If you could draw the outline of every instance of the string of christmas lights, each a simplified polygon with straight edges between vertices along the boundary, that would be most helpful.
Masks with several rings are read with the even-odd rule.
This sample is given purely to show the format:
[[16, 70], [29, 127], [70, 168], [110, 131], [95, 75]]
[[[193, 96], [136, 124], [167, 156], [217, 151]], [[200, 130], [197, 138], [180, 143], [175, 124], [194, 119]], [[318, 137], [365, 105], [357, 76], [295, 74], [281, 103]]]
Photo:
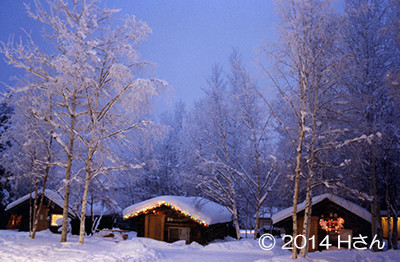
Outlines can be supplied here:
[[207, 227], [208, 225], [206, 222], [194, 216], [188, 212], [179, 208], [179, 207], [170, 203], [166, 201], [161, 201], [154, 205], [149, 206], [135, 212], [124, 216], [123, 219], [126, 220], [134, 217], [139, 215], [146, 214], [150, 212], [156, 208], [158, 208], [162, 206], [166, 206], [172, 209], [189, 218], [195, 222]]
[[345, 221], [344, 220], [343, 218], [339, 217], [339, 218], [332, 219], [334, 218], [329, 218], [328, 220], [324, 220], [322, 217], [319, 221], [319, 225], [320, 225], [322, 229], [326, 230], [326, 232], [330, 232], [333, 231], [336, 233], [340, 234], [340, 229], [345, 227], [343, 225]]

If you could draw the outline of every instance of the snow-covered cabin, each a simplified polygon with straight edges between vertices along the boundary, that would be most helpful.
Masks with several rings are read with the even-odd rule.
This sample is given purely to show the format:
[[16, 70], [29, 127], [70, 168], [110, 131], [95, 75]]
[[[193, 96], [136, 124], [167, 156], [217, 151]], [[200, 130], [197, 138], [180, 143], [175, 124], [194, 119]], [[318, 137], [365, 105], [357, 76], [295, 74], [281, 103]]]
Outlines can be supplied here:
[[[360, 235], [367, 236], [369, 240], [371, 236], [371, 213], [365, 209], [354, 203], [332, 194], [327, 193], [313, 197], [312, 200], [312, 211], [310, 225], [310, 237], [315, 236], [315, 243], [320, 243], [328, 234], [330, 243], [336, 247], [339, 233], [342, 239], [347, 239], [349, 234], [351, 237]], [[292, 214], [293, 208], [290, 207], [277, 213], [272, 216], [273, 224], [276, 227], [283, 228], [288, 236], [293, 234]], [[305, 206], [305, 201], [297, 205], [297, 219], [299, 234], [302, 232]], [[315, 249], [313, 249], [311, 243], [309, 246], [309, 251], [312, 252], [322, 248], [317, 244], [315, 245]], [[301, 246], [301, 238], [298, 238], [299, 242], [297, 246]]]
[[147, 237], [168, 242], [174, 242], [180, 240], [184, 240], [188, 243], [195, 241], [201, 244], [205, 244], [215, 239], [222, 238], [229, 235], [234, 236], [234, 230], [232, 226], [232, 216], [225, 207], [202, 197], [166, 196], [158, 196], [132, 205], [123, 210], [123, 216], [124, 220], [131, 221], [133, 227], [137, 232], [139, 237]]
[[[6, 206], [5, 211], [7, 224], [5, 229], [18, 229], [21, 231], [29, 231], [31, 214], [31, 208], [33, 205], [34, 194], [28, 194], [12, 202]], [[62, 217], [63, 209], [63, 200], [61, 196], [57, 193], [51, 190], [47, 189], [45, 191], [43, 206], [39, 212], [38, 231], [43, 230], [50, 228], [52, 231], [56, 232], [58, 227], [56, 220]], [[40, 189], [38, 192], [38, 203], [39, 205], [42, 193]], [[69, 215], [70, 218], [74, 218], [75, 216], [72, 212]]]

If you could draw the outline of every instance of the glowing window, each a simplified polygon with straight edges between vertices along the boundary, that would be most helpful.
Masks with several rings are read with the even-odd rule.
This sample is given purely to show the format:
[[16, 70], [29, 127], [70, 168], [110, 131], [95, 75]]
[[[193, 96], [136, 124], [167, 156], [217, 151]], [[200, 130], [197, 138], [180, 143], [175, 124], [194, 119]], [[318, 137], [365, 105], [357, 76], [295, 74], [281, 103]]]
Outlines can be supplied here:
[[51, 217], [51, 225], [49, 226], [60, 226], [58, 225], [57, 225], [56, 221], [64, 216], [61, 214], [52, 214]]

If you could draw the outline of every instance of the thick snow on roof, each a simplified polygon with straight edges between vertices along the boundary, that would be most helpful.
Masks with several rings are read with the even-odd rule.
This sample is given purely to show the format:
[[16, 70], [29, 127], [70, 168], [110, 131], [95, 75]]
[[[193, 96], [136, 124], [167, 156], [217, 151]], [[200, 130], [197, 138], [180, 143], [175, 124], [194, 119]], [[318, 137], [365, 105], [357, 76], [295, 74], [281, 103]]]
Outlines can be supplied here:
[[[45, 189], [45, 196], [53, 202], [62, 208], [63, 206], [63, 200], [61, 196], [55, 192], [49, 189]], [[16, 206], [29, 199], [30, 198], [30, 194], [28, 194], [8, 204], [4, 211], [6, 211]], [[43, 190], [39, 190], [37, 195], [41, 195], [42, 191]], [[32, 193], [32, 198], [34, 198], [34, 193]]]
[[[353, 213], [371, 223], [371, 213], [365, 209], [354, 203], [329, 193], [326, 193], [312, 198], [312, 205], [316, 204], [326, 199], [328, 199], [338, 205]], [[293, 206], [283, 210], [277, 213], [272, 216], [272, 220], [274, 224], [279, 222], [287, 218], [292, 216]], [[297, 213], [305, 209], [305, 201], [297, 205]]]
[[208, 225], [232, 221], [232, 216], [228, 210], [223, 206], [204, 198], [200, 197], [169, 196], [160, 196], [137, 203], [124, 209], [123, 212], [124, 220], [147, 212], [155, 208], [163, 205], [168, 206], [199, 223], [204, 225]]

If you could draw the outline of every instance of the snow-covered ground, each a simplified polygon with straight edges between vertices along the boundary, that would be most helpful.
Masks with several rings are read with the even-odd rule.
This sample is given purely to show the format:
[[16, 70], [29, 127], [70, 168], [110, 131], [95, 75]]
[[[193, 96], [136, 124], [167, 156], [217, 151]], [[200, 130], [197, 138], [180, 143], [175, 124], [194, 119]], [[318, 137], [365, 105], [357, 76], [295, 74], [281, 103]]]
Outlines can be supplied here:
[[[179, 242], [172, 244], [144, 238], [131, 237], [127, 240], [118, 242], [98, 236], [86, 237], [84, 245], [79, 245], [77, 236], [69, 236], [68, 243], [60, 243], [60, 236], [47, 231], [38, 232], [36, 240], [30, 239], [27, 232], [20, 232], [9, 230], [0, 230], [0, 261], [124, 261], [208, 261], [273, 261], [277, 262], [286, 261], [291, 261], [289, 251], [281, 249], [279, 243], [270, 251], [265, 251], [260, 248], [257, 241], [246, 239], [239, 241], [232, 239], [214, 242], [204, 247], [196, 243], [189, 245]], [[369, 262], [391, 261], [396, 262], [400, 261], [400, 251], [390, 251], [375, 253], [368, 251], [342, 250], [340, 251], [330, 251], [311, 253], [308, 259], [300, 259], [296, 261], [371, 261]]]

